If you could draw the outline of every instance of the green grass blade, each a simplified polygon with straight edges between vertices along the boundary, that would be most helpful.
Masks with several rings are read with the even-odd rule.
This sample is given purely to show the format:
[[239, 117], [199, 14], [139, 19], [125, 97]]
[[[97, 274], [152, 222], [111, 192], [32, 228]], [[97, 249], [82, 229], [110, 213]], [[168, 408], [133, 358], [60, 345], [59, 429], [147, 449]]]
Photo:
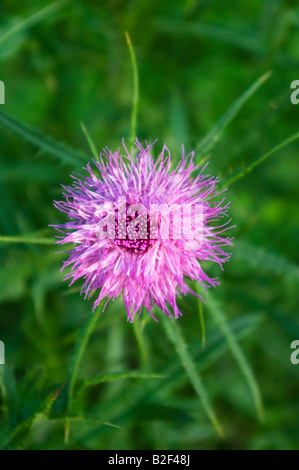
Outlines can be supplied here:
[[108, 374], [103, 374], [93, 378], [85, 380], [84, 383], [85, 386], [90, 386], [97, 385], [101, 383], [110, 382], [115, 380], [136, 378], [141, 379], [164, 378], [160, 375], [155, 374], [140, 372], [142, 371], [123, 371], [123, 372]]
[[223, 132], [228, 125], [237, 115], [246, 103], [253, 95], [270, 77], [273, 72], [269, 71], [263, 75], [248, 88], [233, 104], [208, 134], [198, 145], [195, 150], [195, 152], [200, 154], [202, 158], [212, 149], [222, 136]]
[[246, 380], [251, 391], [257, 412], [258, 416], [262, 421], [264, 414], [262, 400], [259, 388], [253, 373], [247, 359], [239, 345], [236, 339], [234, 334], [229, 326], [226, 318], [217, 302], [213, 298], [211, 294], [207, 302], [207, 307], [209, 310], [215, 321], [218, 325], [227, 341], [228, 345]]
[[200, 377], [196, 369], [196, 366], [188, 350], [180, 329], [175, 321], [165, 316], [162, 316], [163, 324], [168, 337], [173, 344], [181, 361], [181, 362], [189, 377], [190, 381], [198, 396], [206, 413], [217, 432], [223, 437], [223, 431], [210, 402], [208, 395]]
[[90, 314], [88, 319], [85, 325], [81, 330], [78, 336], [71, 362], [70, 367], [69, 373], [68, 390], [68, 409], [72, 408], [71, 407], [71, 403], [73, 396], [74, 388], [80, 364], [90, 336], [96, 323], [98, 319], [100, 309], [98, 309], [92, 314]]
[[63, 163], [70, 164], [77, 166], [82, 166], [82, 163], [88, 161], [88, 156], [85, 155], [60, 142], [58, 142], [48, 137], [43, 135], [38, 131], [21, 122], [13, 117], [2, 111], [0, 111], [0, 124], [22, 137], [23, 139], [32, 144], [44, 152], [54, 157]]
[[23, 243], [48, 245], [52, 245], [56, 242], [54, 238], [41, 238], [35, 237], [9, 236], [0, 236], [0, 243]]
[[11, 40], [19, 36], [25, 32], [30, 28], [38, 24], [44, 20], [47, 20], [54, 13], [60, 9], [68, 3], [66, 0], [62, 1], [59, 1], [48, 5], [44, 8], [36, 12], [30, 16], [20, 21], [16, 24], [14, 26], [10, 27], [0, 35], [0, 49], [6, 42]]
[[128, 47], [130, 55], [131, 63], [133, 74], [133, 89], [132, 112], [131, 117], [130, 140], [132, 144], [135, 140], [136, 136], [137, 116], [138, 107], [139, 93], [139, 78], [137, 65], [136, 58], [133, 46], [128, 32], [125, 32], [126, 40]]
[[99, 419], [83, 415], [64, 415], [59, 417], [55, 416], [51, 416], [47, 418], [50, 422], [56, 422], [54, 423], [62, 422], [62, 423], [67, 420], [71, 423], [86, 422], [99, 424], [105, 426], [111, 427], [119, 429], [123, 429], [122, 427]]
[[[81, 363], [88, 341], [92, 333], [98, 319], [100, 312], [100, 307], [98, 307], [93, 314], [89, 314], [89, 317], [86, 323], [79, 333], [76, 343], [73, 355], [71, 361], [69, 371], [68, 385], [67, 392], [67, 411], [70, 412], [71, 411], [74, 389], [78, 373], [79, 367]], [[65, 435], [65, 441], [68, 442], [69, 428], [69, 424], [70, 423], [66, 422]]]
[[99, 161], [99, 157], [95, 144], [88, 131], [84, 123], [80, 122], [81, 127], [84, 134], [89, 145], [91, 151], [96, 161]]
[[202, 339], [202, 345], [203, 351], [205, 348], [205, 342], [206, 338], [205, 327], [205, 323], [203, 309], [202, 302], [198, 299], [199, 316], [201, 329]]
[[240, 179], [253, 170], [256, 166], [260, 164], [269, 157], [278, 151], [299, 138], [299, 132], [297, 132], [297, 133], [291, 136], [276, 146], [268, 152], [260, 157], [254, 160], [248, 165], [244, 168], [235, 171], [232, 176], [226, 179], [223, 184], [226, 188], [227, 187], [236, 181]]

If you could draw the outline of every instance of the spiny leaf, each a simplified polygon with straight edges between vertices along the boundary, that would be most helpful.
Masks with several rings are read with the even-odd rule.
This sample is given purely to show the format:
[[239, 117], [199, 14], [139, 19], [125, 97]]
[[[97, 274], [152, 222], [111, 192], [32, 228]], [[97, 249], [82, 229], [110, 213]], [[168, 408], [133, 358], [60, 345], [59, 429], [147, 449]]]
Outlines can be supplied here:
[[89, 315], [86, 323], [81, 330], [78, 336], [75, 347], [72, 357], [70, 365], [69, 373], [68, 390], [68, 410], [70, 410], [74, 389], [75, 383], [77, 376], [79, 367], [83, 357], [84, 352], [88, 342], [89, 338], [98, 319], [99, 313], [100, 311], [99, 306], [94, 313]]
[[227, 187], [236, 181], [240, 179], [253, 170], [256, 166], [260, 164], [269, 157], [284, 147], [293, 142], [299, 138], [299, 132], [286, 139], [268, 152], [252, 161], [252, 162], [243, 168], [237, 170], [223, 182], [223, 186]]
[[196, 366], [188, 350], [180, 329], [175, 321], [165, 316], [162, 316], [163, 323], [166, 333], [173, 344], [176, 350], [184, 368], [189, 376], [190, 381], [196, 392], [206, 413], [214, 427], [221, 436], [223, 435], [222, 429], [210, 402], [208, 395], [200, 377], [196, 369]]
[[[191, 343], [190, 348], [190, 352], [199, 371], [203, 371], [208, 369], [227, 352], [228, 347], [228, 343], [221, 333], [218, 330], [213, 332], [208, 332], [206, 340], [206, 347], [204, 353], [199, 346], [197, 340]], [[161, 373], [162, 375], [167, 377], [167, 381], [163, 381], [157, 390], [150, 393], [154, 394], [165, 395], [173, 394], [173, 389], [180, 387], [185, 383], [186, 379], [181, 373], [180, 363], [179, 358], [174, 358]], [[254, 313], [256, 314], [245, 315], [228, 323], [229, 327], [237, 340], [241, 339], [247, 336], [260, 326], [261, 322], [264, 318], [261, 314]]]
[[1, 124], [24, 139], [37, 147], [41, 150], [50, 155], [51, 155], [63, 163], [70, 164], [77, 166], [80, 166], [88, 160], [87, 156], [75, 150], [63, 143], [54, 140], [46, 136], [45, 136], [35, 129], [25, 124], [4, 112], [0, 110], [0, 124]]
[[200, 154], [202, 158], [212, 149], [222, 136], [223, 132], [228, 125], [239, 112], [246, 103], [252, 96], [270, 77], [272, 73], [269, 71], [262, 76], [247, 89], [233, 104], [203, 140], [199, 144], [194, 151]]
[[237, 341], [234, 334], [229, 326], [225, 316], [222, 311], [221, 307], [219, 305], [210, 294], [207, 304], [207, 308], [208, 308], [215, 321], [219, 326], [222, 332], [228, 343], [228, 345], [246, 380], [251, 391], [259, 418], [263, 419], [264, 414], [261, 396], [259, 388], [253, 373], [245, 355], [244, 354]]
[[7, 435], [0, 442], [0, 450], [9, 449], [22, 449], [26, 444], [30, 436], [33, 424], [37, 420], [40, 415], [45, 413], [49, 413], [54, 402], [57, 398], [60, 392], [61, 388], [60, 389], [50, 393], [34, 413], [27, 419], [20, 423]]
[[100, 424], [106, 426], [113, 427], [118, 429], [122, 429], [122, 427], [114, 424], [112, 423], [106, 422], [97, 418], [90, 417], [85, 415], [63, 415], [61, 416], [54, 416], [46, 417], [46, 419], [52, 422], [62, 422], [62, 423], [67, 420], [67, 421], [72, 422], [86, 422]]
[[[131, 415], [136, 406], [142, 406], [147, 400], [164, 399], [173, 396], [174, 389], [178, 388], [185, 384], [189, 377], [182, 373], [180, 356], [173, 359], [161, 372], [162, 377], [167, 377], [167, 380], [159, 381], [159, 386], [151, 380], [145, 390], [144, 384], [135, 390], [134, 401], [130, 406], [126, 407], [124, 411], [120, 413], [115, 411], [115, 400], [121, 400], [121, 394], [115, 396], [104, 405], [105, 413], [109, 414], [110, 418], [117, 422], [126, 421]], [[218, 330], [213, 333], [209, 332], [207, 336], [207, 345], [204, 354], [199, 346], [197, 340], [192, 343], [190, 349], [196, 363], [196, 367], [201, 371], [211, 367], [227, 350], [228, 346], [227, 342]], [[262, 319], [261, 315], [245, 315], [230, 322], [230, 327], [234, 333], [236, 338], [240, 339], [252, 333], [260, 324]], [[92, 432], [85, 433], [80, 437], [83, 441], [92, 434], [99, 435], [103, 430], [101, 427]]]

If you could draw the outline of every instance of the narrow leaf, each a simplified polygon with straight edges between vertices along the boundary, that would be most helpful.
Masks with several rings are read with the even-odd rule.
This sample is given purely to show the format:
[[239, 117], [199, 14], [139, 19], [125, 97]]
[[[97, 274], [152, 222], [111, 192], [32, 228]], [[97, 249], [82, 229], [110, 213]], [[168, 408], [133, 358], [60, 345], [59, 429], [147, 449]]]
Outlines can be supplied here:
[[[204, 353], [199, 346], [197, 340], [191, 343], [190, 350], [196, 364], [197, 369], [202, 372], [211, 368], [227, 351], [229, 346], [226, 340], [219, 331], [209, 332], [206, 339], [206, 347]], [[158, 389], [157, 386], [154, 392], [153, 390], [151, 395], [160, 394], [168, 396], [172, 393], [174, 389], [182, 386], [186, 383], [186, 378], [181, 373], [179, 358], [174, 358], [161, 373], [162, 375], [167, 377], [167, 381], [163, 381]], [[254, 332], [261, 325], [261, 321], [264, 319], [261, 314], [255, 313], [253, 314], [245, 315], [240, 318], [236, 319], [229, 323], [229, 327], [233, 333], [236, 339], [240, 340]]]
[[59, 422], [63, 422], [67, 420], [70, 422], [75, 422], [73, 423], [80, 422], [85, 422], [90, 423], [101, 424], [101, 425], [115, 428], [120, 429], [124, 429], [120, 426], [116, 425], [112, 423], [106, 422], [99, 419], [90, 417], [83, 415], [65, 415], [61, 416], [51, 416], [46, 418], [50, 421], [58, 423]]
[[78, 336], [71, 362], [70, 367], [69, 373], [68, 392], [68, 410], [70, 410], [73, 394], [75, 383], [82, 358], [90, 336], [97, 321], [99, 314], [99, 309], [97, 309], [94, 314], [90, 314], [88, 319], [85, 325], [81, 330]]
[[55, 239], [51, 238], [42, 238], [34, 237], [8, 236], [0, 236], [0, 243], [23, 243], [48, 245], [52, 245], [55, 243]]
[[80, 123], [81, 127], [84, 134], [89, 145], [91, 151], [94, 157], [98, 162], [99, 160], [99, 156], [95, 145], [93, 140], [90, 135], [85, 125], [81, 122]]
[[175, 321], [165, 316], [162, 316], [163, 324], [167, 334], [170, 340], [173, 344], [181, 361], [181, 362], [189, 377], [190, 381], [198, 396], [206, 413], [214, 427], [221, 436], [223, 435], [222, 429], [210, 402], [208, 395], [200, 377], [196, 369], [196, 366], [188, 350], [180, 329]]
[[25, 446], [30, 436], [33, 425], [40, 415], [44, 413], [49, 413], [54, 402], [57, 398], [61, 390], [61, 387], [60, 389], [50, 393], [34, 413], [27, 419], [25, 421], [21, 422], [14, 428], [12, 432], [8, 434], [5, 438], [0, 441], [0, 450], [11, 449], [23, 449]]
[[141, 322], [139, 318], [136, 318], [134, 322], [133, 323], [133, 329], [136, 340], [143, 360], [147, 361], [148, 357], [148, 354], [146, 348], [146, 342], [142, 329]]
[[127, 379], [136, 378], [145, 379], [160, 378], [164, 378], [160, 375], [154, 374], [141, 372], [139, 371], [124, 371], [122, 372], [110, 374], [104, 374], [97, 376], [97, 377], [85, 380], [84, 383], [85, 386], [90, 386], [121, 379]]
[[253, 170], [256, 166], [260, 164], [269, 157], [278, 151], [299, 138], [299, 132], [298, 132], [285, 140], [272, 149], [270, 151], [254, 160], [244, 168], [237, 170], [229, 177], [223, 183], [223, 185], [227, 187], [236, 181], [240, 179]]
[[205, 342], [206, 338], [205, 331], [205, 323], [203, 309], [202, 303], [199, 298], [198, 300], [199, 314], [200, 323], [201, 327], [202, 341], [202, 345], [203, 351], [205, 348]]
[[[71, 360], [69, 372], [69, 376], [67, 392], [67, 411], [70, 412], [71, 410], [73, 396], [75, 384], [77, 377], [78, 372], [88, 341], [91, 335], [98, 318], [100, 310], [100, 307], [98, 307], [93, 314], [89, 314], [89, 317], [86, 323], [79, 333], [76, 343], [73, 355]], [[67, 420], [65, 430], [65, 442], [69, 441], [68, 440], [69, 432], [69, 423]]]
[[203, 157], [212, 149], [222, 136], [223, 132], [228, 125], [237, 115], [246, 103], [253, 95], [270, 77], [273, 72], [269, 71], [262, 76], [247, 89], [233, 104], [204, 139], [198, 145], [194, 151], [198, 153]]
[[38, 131], [32, 128], [4, 112], [0, 110], [0, 124], [1, 124], [24, 139], [37, 147], [41, 150], [59, 160], [63, 163], [71, 164], [77, 166], [82, 166], [82, 164], [88, 160], [88, 157], [83, 154], [60, 142], [58, 142], [48, 137], [43, 135]]
[[241, 371], [245, 378], [251, 391], [259, 419], [263, 419], [264, 414], [261, 396], [259, 388], [253, 373], [245, 355], [244, 354], [237, 341], [234, 334], [231, 329], [224, 314], [223, 313], [221, 308], [211, 295], [210, 295], [207, 303], [207, 307], [213, 317], [215, 322], [217, 323], [226, 339], [231, 352], [239, 366]]

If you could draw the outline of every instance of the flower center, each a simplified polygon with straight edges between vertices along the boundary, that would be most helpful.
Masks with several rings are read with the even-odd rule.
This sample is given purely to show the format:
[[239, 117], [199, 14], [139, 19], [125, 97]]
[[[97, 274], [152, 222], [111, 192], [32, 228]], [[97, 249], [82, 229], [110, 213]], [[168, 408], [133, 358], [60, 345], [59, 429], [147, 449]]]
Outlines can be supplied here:
[[115, 220], [115, 243], [125, 249], [133, 252], [140, 253], [146, 252], [155, 242], [157, 237], [152, 239], [149, 235], [152, 235], [150, 228], [150, 218], [149, 214], [141, 214], [136, 210], [136, 215], [122, 214], [119, 217], [118, 213]]

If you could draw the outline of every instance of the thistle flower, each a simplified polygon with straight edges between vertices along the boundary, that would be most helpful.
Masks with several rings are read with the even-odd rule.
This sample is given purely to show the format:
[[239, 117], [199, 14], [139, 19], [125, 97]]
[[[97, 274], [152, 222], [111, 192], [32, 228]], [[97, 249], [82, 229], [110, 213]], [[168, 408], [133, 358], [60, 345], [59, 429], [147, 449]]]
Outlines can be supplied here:
[[229, 205], [224, 199], [212, 202], [218, 194], [216, 186], [219, 179], [203, 173], [205, 165], [192, 180], [191, 174], [200, 167], [194, 164], [194, 152], [186, 156], [182, 146], [181, 158], [176, 168], [171, 171], [171, 155], [165, 144], [156, 162], [151, 154], [153, 144], [143, 147], [136, 138], [135, 147], [129, 152], [124, 144], [124, 155], [119, 150], [115, 153], [105, 148], [98, 161], [93, 160], [93, 167], [88, 163], [85, 169], [89, 176], [73, 175], [74, 181], [72, 186], [63, 186], [65, 201], [54, 201], [55, 207], [68, 215], [69, 221], [61, 225], [54, 226], [62, 235], [58, 236], [57, 244], [74, 243], [75, 247], [66, 253], [70, 254], [61, 269], [73, 266], [65, 278], [71, 280], [70, 286], [80, 278], [85, 279], [81, 291], [88, 299], [96, 291], [98, 295], [93, 306], [93, 311], [103, 298], [114, 299], [122, 294], [127, 313], [128, 321], [132, 322], [136, 313], [140, 315], [143, 305], [156, 321], [152, 310], [155, 305], [171, 318], [170, 306], [176, 319], [180, 314], [175, 298], [191, 293], [203, 300], [199, 295], [192, 291], [188, 284], [188, 278], [201, 284], [205, 291], [208, 286], [215, 286], [219, 283], [216, 278], [211, 278], [203, 271], [203, 264], [207, 261], [212, 261], [220, 265], [229, 260], [230, 255], [221, 248], [232, 244], [231, 239], [222, 235], [230, 221], [215, 227], [215, 221], [227, 216]]

